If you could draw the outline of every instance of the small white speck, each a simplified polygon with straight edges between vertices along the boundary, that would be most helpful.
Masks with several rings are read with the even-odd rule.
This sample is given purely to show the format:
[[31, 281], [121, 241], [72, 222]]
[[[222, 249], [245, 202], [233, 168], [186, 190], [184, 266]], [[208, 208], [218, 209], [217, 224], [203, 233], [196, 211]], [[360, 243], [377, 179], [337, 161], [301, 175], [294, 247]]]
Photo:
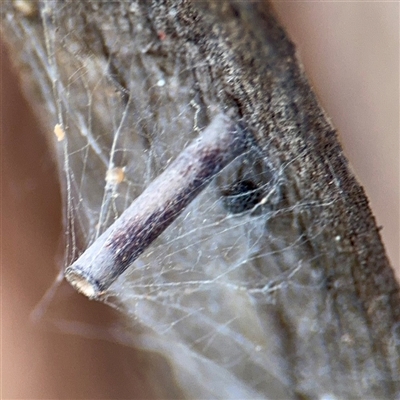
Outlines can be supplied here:
[[268, 199], [267, 195], [266, 197], [262, 198], [260, 202], [260, 206], [261, 205], [267, 204], [266, 203]]
[[339, 242], [341, 240], [341, 236], [339, 235], [335, 237], [335, 241]]
[[135, 3], [131, 3], [129, 7], [129, 12], [133, 13], [137, 13], [139, 10], [138, 4]]
[[54, 133], [57, 138], [57, 139], [59, 142], [64, 140], [65, 136], [65, 132], [63, 128], [60, 124], [56, 124], [54, 128]]
[[122, 182], [125, 178], [125, 168], [117, 167], [115, 167], [108, 170], [107, 170], [105, 179], [108, 184], [115, 186]]
[[338, 400], [337, 397], [330, 393], [326, 393], [322, 395], [321, 394], [320, 400]]
[[170, 17], [176, 17], [177, 14], [177, 10], [173, 8], [169, 10], [168, 13]]
[[163, 79], [159, 79], [156, 84], [158, 87], [163, 87], [166, 83], [167, 82]]

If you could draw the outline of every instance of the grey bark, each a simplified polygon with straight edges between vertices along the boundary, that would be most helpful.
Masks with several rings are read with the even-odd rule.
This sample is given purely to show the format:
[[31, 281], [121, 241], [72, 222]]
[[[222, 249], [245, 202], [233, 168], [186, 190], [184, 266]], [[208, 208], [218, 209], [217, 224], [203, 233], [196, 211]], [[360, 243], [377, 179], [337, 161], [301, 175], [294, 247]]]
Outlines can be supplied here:
[[[335, 132], [318, 103], [296, 58], [295, 50], [267, 3], [224, 1], [37, 2], [27, 11], [9, 1], [4, 2], [2, 28], [35, 93], [38, 108], [50, 128], [59, 122], [65, 132], [65, 139], [56, 146], [65, 193], [65, 209], [70, 261], [96, 239], [192, 139], [219, 112], [229, 112], [236, 121], [246, 125], [256, 144], [246, 156], [237, 158], [140, 259], [109, 293], [129, 320], [139, 320], [142, 331], [134, 337], [134, 344], [161, 351], [170, 361], [179, 386], [187, 397], [220, 397], [317, 398], [398, 398], [400, 391], [400, 322], [399, 289], [388, 261], [364, 191], [350, 171]], [[247, 194], [239, 205], [225, 194], [243, 182], [249, 182], [262, 193], [251, 209], [245, 204], [255, 199]], [[117, 187], [104, 184], [105, 173], [114, 167], [125, 167], [126, 181]]]

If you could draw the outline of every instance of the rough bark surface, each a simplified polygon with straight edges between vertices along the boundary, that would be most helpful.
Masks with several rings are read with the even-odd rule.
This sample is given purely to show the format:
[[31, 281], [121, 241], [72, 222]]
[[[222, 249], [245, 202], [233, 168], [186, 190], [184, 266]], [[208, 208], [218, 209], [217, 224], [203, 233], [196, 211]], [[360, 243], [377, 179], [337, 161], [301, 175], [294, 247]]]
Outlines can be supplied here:
[[[170, 361], [179, 387], [187, 397], [209, 397], [332, 398], [398, 398], [400, 391], [400, 325], [399, 288], [389, 264], [365, 194], [350, 170], [333, 128], [314, 96], [297, 60], [294, 48], [267, 3], [220, 1], [37, 2], [24, 9], [19, 2], [3, 1], [2, 29], [36, 97], [37, 106], [50, 129], [59, 122], [66, 136], [56, 147], [64, 186], [69, 262], [97, 238], [189, 142], [219, 112], [227, 112], [249, 129], [256, 143], [246, 155], [235, 160], [142, 258], [140, 263], [118, 281], [109, 295], [130, 320], [139, 322], [142, 330], [134, 340], [137, 345], [162, 352]], [[242, 187], [258, 188], [253, 208], [224, 199], [227, 188], [241, 187], [244, 203], [253, 201]], [[127, 183], [112, 187], [103, 181], [108, 171], [123, 166]]]

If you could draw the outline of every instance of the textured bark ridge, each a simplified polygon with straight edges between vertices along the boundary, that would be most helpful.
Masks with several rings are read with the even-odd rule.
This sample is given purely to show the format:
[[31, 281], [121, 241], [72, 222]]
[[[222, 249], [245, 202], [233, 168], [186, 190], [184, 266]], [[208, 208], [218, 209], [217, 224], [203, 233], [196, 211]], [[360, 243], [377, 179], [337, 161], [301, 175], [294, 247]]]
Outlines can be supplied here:
[[[232, 120], [247, 127], [254, 140], [248, 151], [231, 162], [110, 288], [106, 301], [118, 307], [133, 325], [142, 327], [140, 333], [132, 334], [134, 344], [162, 352], [170, 361], [180, 390], [189, 398], [397, 398], [400, 394], [400, 324], [399, 289], [390, 266], [364, 192], [349, 169], [334, 130], [317, 101], [297, 61], [294, 47], [276, 20], [268, 3], [220, 1], [15, 2], [3, 1], [2, 28], [27, 79], [41, 115], [51, 130], [58, 122], [65, 133], [55, 145], [65, 192], [65, 213], [68, 238], [67, 265], [89, 246], [219, 113], [229, 113]], [[121, 179], [104, 179], [117, 170]]]

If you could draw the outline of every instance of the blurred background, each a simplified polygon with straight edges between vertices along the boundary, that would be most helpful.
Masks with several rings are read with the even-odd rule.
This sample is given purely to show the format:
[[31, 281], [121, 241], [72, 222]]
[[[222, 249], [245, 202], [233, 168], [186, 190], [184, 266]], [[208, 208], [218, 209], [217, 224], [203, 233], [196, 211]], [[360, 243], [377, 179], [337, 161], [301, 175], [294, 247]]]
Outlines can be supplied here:
[[[108, 341], [111, 337], [107, 330], [112, 322], [112, 312], [101, 304], [88, 301], [64, 284], [60, 286], [49, 310], [35, 323], [28, 317], [56, 277], [63, 262], [60, 188], [49, 142], [52, 133], [41, 130], [19, 88], [17, 73], [10, 64], [6, 48], [1, 46], [0, 60], [1, 64], [1, 193], [2, 347], [1, 351], [2, 367], [1, 398], [37, 399], [86, 398], [156, 398], [160, 396], [151, 385], [151, 376], [142, 374], [147, 358], [139, 351]], [[311, 82], [328, 114], [338, 130], [342, 144], [355, 172], [368, 194], [392, 264], [400, 277], [399, 248], [399, 7], [398, 2], [274, 2], [275, 8], [294, 41]], [[75, 320], [88, 324], [73, 324]]]

